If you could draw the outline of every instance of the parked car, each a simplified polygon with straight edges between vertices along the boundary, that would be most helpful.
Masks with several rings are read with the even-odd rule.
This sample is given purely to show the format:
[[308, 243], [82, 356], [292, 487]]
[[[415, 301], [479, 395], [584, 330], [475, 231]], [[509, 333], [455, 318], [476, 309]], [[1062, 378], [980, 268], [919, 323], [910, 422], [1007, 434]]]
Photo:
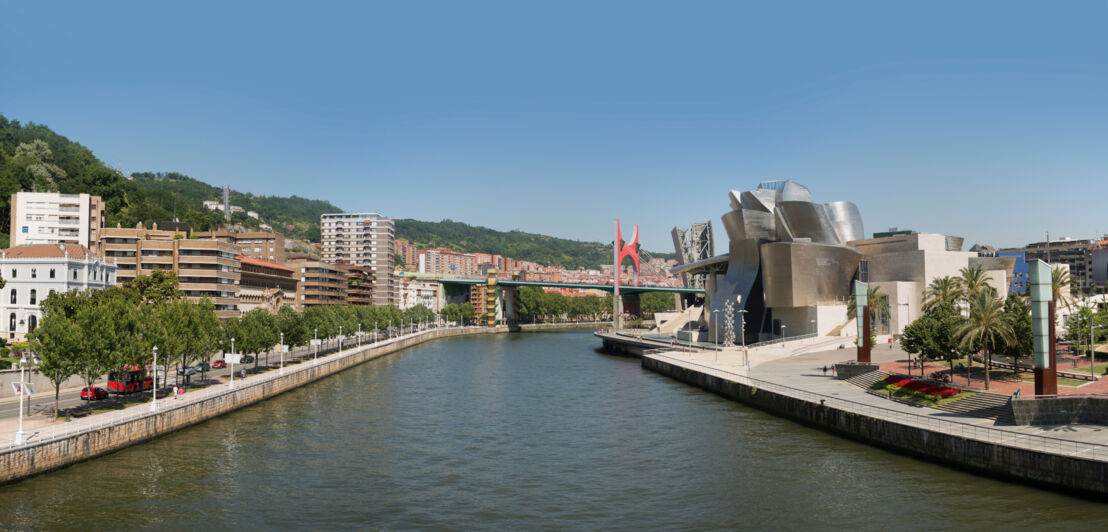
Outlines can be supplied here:
[[255, 361], [255, 357], [250, 355], [244, 355], [241, 359], [241, 364], [247, 364], [254, 363]]
[[212, 368], [210, 364], [206, 362], [201, 362], [203, 363], [200, 363], [195, 366], [198, 370], [199, 371], [208, 371]]
[[211, 368], [215, 369], [219, 369], [226, 368], [227, 364], [224, 359], [220, 359], [215, 361], [211, 364]]
[[188, 366], [178, 371], [178, 374], [182, 376], [189, 376], [200, 373], [201, 370], [199, 366]]
[[109, 395], [106, 389], [98, 387], [92, 387], [90, 392], [90, 387], [83, 387], [80, 393], [80, 398], [83, 400], [97, 400], [106, 399]]

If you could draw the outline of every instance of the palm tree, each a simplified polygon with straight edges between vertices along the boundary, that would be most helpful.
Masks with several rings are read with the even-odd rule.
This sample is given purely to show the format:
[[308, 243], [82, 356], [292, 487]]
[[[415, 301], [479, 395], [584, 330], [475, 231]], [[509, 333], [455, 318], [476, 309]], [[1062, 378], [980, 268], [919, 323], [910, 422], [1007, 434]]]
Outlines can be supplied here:
[[985, 388], [989, 390], [990, 378], [989, 370], [991, 365], [990, 352], [990, 347], [1001, 345], [1010, 345], [1016, 342], [1016, 336], [1008, 315], [1004, 311], [1004, 306], [1002, 302], [994, 297], [986, 290], [981, 290], [972, 294], [969, 301], [969, 315], [966, 321], [956, 332], [960, 347], [968, 352], [967, 376], [972, 363], [972, 353], [978, 346], [983, 349], [985, 365]]
[[990, 290], [991, 286], [988, 283], [992, 280], [981, 265], [963, 267], [960, 271], [961, 277], [959, 281], [961, 285], [962, 293], [962, 297], [968, 302], [976, 292]]
[[1052, 296], [1055, 303], [1055, 308], [1067, 308], [1071, 306], [1073, 302], [1070, 293], [1073, 285], [1073, 281], [1068, 268], [1054, 267], [1051, 274], [1052, 290]]
[[924, 291], [923, 295], [924, 299], [923, 310], [927, 313], [942, 304], [947, 302], [954, 303], [962, 298], [962, 286], [959, 279], [948, 276], [936, 277]]

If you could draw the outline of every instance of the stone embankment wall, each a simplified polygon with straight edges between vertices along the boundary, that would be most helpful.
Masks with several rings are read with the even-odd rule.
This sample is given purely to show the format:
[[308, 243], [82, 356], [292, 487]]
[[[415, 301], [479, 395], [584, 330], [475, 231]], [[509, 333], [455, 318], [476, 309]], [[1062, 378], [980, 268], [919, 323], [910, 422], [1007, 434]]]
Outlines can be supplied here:
[[849, 379], [863, 374], [878, 370], [880, 367], [874, 364], [856, 363], [835, 363], [835, 372], [838, 379], [843, 380]]
[[643, 367], [744, 403], [793, 420], [870, 444], [944, 463], [962, 469], [966, 468], [987, 474], [1067, 491], [1087, 497], [1108, 501], [1108, 462], [1050, 453], [981, 441], [928, 429], [914, 427], [807, 400], [792, 397], [708, 374], [649, 357], [643, 357]]
[[1063, 397], [1014, 400], [1009, 402], [1017, 425], [1063, 425], [1079, 423], [1098, 424], [1108, 424], [1108, 398], [1083, 396], [1084, 397]]

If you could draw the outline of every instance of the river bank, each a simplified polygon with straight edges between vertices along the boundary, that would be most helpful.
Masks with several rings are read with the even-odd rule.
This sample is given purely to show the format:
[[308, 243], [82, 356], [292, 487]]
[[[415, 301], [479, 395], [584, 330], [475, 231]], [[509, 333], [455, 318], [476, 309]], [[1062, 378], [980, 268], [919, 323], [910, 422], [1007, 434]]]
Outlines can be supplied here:
[[[29, 429], [29, 441], [21, 446], [11, 445], [0, 452], [0, 485], [83, 461], [181, 429], [273, 397], [371, 360], [433, 340], [461, 336], [508, 333], [508, 326], [493, 327], [470, 327], [427, 330], [322, 356], [316, 362], [308, 361], [242, 379], [236, 379], [234, 388], [221, 384], [189, 393], [179, 400], [163, 398], [158, 403], [156, 412], [147, 405], [134, 406], [123, 410], [87, 417], [71, 423], [57, 422]], [[523, 327], [522, 331], [534, 331], [596, 328], [604, 324], [539, 324]]]

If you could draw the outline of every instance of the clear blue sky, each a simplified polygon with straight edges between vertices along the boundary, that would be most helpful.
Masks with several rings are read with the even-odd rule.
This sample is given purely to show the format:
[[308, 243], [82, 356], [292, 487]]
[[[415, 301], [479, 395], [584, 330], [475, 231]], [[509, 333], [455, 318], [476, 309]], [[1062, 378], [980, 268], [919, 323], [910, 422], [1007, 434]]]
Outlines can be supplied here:
[[502, 229], [514, 228], [584, 240], [611, 240], [613, 218], [641, 225], [646, 248], [669, 251], [671, 227], [711, 219], [720, 235], [729, 188], [750, 189], [762, 180], [791, 178], [809, 186], [819, 201], [852, 200], [860, 206], [867, 232], [897, 226], [966, 236], [967, 241], [1009, 246], [1061, 235], [1090, 238], [1108, 231], [1108, 40], [1106, 3], [919, 2], [907, 7], [888, 2], [557, 2], [256, 3], [218, 2], [7, 3], [0, 15], [0, 112], [12, 119], [42, 123], [88, 146], [107, 163], [131, 171], [176, 171], [245, 191], [328, 199], [341, 208], [428, 220], [452, 219]]

